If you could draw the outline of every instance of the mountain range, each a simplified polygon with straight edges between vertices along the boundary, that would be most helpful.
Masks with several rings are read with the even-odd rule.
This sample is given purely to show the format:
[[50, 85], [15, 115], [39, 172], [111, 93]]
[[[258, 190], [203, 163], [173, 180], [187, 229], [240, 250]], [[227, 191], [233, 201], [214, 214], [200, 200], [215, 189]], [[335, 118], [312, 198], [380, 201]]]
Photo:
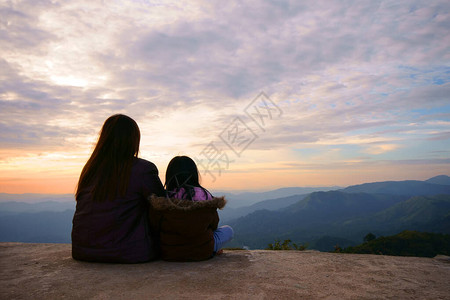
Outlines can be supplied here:
[[[260, 249], [277, 240], [289, 239], [298, 244], [308, 244], [310, 248], [326, 251], [331, 251], [336, 244], [345, 247], [359, 244], [369, 231], [379, 236], [395, 234], [404, 230], [413, 230], [443, 233], [450, 233], [450, 176], [440, 175], [424, 181], [389, 181], [368, 183], [346, 187], [298, 188], [286, 188], [265, 192], [225, 194], [229, 202], [226, 208], [219, 212], [222, 224], [229, 224], [234, 228], [235, 236], [231, 246]], [[28, 194], [31, 198], [44, 200], [37, 203], [28, 203], [27, 194], [22, 195], [0, 194], [0, 241], [39, 242], [50, 242], [65, 243], [70, 242], [71, 222], [75, 207], [73, 195], [61, 195], [61, 201], [57, 201], [58, 195], [46, 195]], [[14, 199], [22, 201], [10, 201]]]
[[340, 189], [342, 187], [334, 186], [330, 187], [289, 187], [281, 188], [273, 190], [260, 192], [234, 192], [215, 190], [211, 192], [217, 196], [225, 196], [228, 202], [227, 204], [227, 208], [238, 208], [247, 207], [265, 200], [269, 200], [278, 199], [295, 195], [307, 194], [318, 191], [324, 191]]
[[[445, 233], [450, 233], [450, 178], [446, 176], [433, 177], [427, 181], [397, 181], [377, 182], [351, 186], [341, 190], [324, 192], [314, 192], [295, 203], [275, 210], [259, 210], [229, 222], [236, 232], [233, 246], [246, 246], [250, 248], [263, 248], [275, 240], [290, 239], [298, 244], [307, 243], [313, 248], [321, 250], [332, 250], [333, 246], [337, 244], [348, 246], [358, 244], [368, 232], [373, 232], [378, 235], [389, 234], [395, 234], [403, 230], [422, 230]], [[430, 183], [438, 179], [441, 184]]]

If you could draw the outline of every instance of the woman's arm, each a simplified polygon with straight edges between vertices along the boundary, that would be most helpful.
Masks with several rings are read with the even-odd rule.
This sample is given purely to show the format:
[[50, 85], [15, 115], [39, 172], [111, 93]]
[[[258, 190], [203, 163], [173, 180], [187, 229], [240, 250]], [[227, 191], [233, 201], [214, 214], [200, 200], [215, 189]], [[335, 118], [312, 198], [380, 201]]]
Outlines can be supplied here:
[[161, 224], [162, 214], [159, 212], [153, 209], [153, 208], [150, 204], [148, 209], [149, 221], [150, 229], [151, 231], [153, 236], [159, 240], [159, 233], [161, 229]]
[[160, 179], [158, 175], [158, 170], [156, 166], [152, 163], [148, 161], [148, 167], [144, 173], [143, 174], [142, 182], [143, 184], [143, 194], [145, 198], [153, 194], [157, 196], [165, 196], [165, 193], [164, 188]]

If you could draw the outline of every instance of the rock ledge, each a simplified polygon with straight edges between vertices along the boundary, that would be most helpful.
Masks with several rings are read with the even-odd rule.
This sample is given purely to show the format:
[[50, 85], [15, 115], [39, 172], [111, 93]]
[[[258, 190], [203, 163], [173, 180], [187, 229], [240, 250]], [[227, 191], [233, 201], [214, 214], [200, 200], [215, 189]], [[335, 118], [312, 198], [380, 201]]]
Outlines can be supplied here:
[[424, 258], [322, 253], [314, 251], [266, 251], [262, 250], [242, 251], [227, 251], [222, 255], [207, 261], [191, 263], [174, 263], [159, 261], [133, 265], [90, 263], [76, 261], [71, 258], [71, 244], [46, 244], [0, 243], [0, 299], [183, 299], [386, 299], [450, 299], [450, 262], [448, 257]]

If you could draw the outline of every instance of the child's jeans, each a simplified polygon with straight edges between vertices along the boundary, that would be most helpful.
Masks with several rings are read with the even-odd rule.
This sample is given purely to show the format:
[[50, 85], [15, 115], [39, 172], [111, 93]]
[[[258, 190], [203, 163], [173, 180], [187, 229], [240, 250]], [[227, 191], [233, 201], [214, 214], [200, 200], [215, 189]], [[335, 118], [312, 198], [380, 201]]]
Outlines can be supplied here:
[[214, 234], [214, 239], [215, 243], [214, 248], [214, 254], [221, 249], [223, 245], [230, 241], [233, 237], [234, 233], [233, 228], [227, 225], [225, 225], [216, 229], [213, 234]]

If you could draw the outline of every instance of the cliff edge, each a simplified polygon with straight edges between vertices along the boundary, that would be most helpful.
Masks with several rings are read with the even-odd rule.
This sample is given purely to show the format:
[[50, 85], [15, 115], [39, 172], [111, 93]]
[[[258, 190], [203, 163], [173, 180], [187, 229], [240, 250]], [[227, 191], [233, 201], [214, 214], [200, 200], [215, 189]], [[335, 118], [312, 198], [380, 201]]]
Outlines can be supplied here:
[[71, 244], [46, 244], [0, 243], [0, 299], [259, 299], [450, 299], [450, 257], [425, 258], [325, 253], [313, 251], [267, 251], [261, 250], [243, 251], [229, 251], [208, 261], [188, 263], [175, 263], [159, 261], [133, 265], [91, 263], [75, 261], [71, 257]]

